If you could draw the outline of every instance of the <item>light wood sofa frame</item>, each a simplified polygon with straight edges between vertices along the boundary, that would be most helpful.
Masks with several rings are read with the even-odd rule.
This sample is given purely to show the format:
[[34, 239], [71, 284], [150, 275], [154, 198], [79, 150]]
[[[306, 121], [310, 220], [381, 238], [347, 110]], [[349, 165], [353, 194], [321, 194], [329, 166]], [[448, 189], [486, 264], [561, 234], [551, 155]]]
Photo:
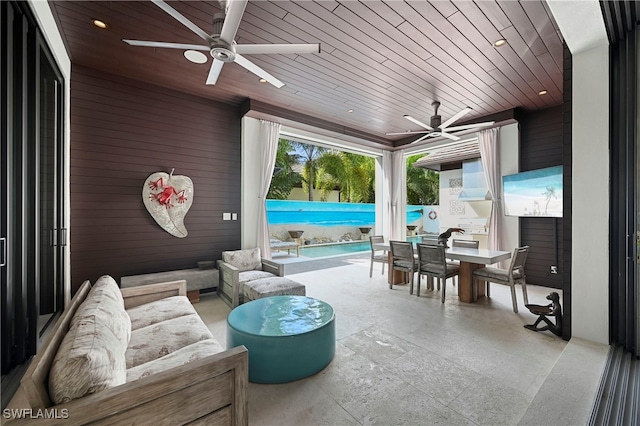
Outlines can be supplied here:
[[[214, 355], [140, 379], [59, 405], [53, 406], [48, 396], [48, 373], [59, 346], [68, 329], [72, 317], [89, 292], [90, 284], [87, 280], [80, 288], [54, 327], [51, 334], [31, 363], [21, 381], [20, 386], [7, 408], [11, 409], [54, 410], [59, 414], [66, 408], [67, 419], [37, 419], [37, 425], [63, 424], [68, 425], [146, 424], [161, 425], [248, 425], [247, 389], [248, 383], [248, 352], [244, 346], [236, 347]], [[121, 289], [126, 309], [167, 297], [186, 294], [186, 281], [171, 282]], [[9, 420], [8, 425], [33, 424], [29, 418]]]

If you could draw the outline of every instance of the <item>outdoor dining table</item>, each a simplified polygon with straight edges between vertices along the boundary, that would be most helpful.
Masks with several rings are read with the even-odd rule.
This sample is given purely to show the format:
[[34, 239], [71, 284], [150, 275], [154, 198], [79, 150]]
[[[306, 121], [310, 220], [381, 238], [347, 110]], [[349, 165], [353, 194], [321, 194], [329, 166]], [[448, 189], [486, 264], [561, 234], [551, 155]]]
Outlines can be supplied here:
[[[458, 281], [459, 285], [458, 293], [460, 301], [468, 303], [474, 303], [477, 299], [485, 296], [485, 285], [479, 286], [475, 295], [473, 291], [473, 271], [482, 267], [509, 259], [512, 252], [486, 249], [477, 249], [458, 247], [448, 247], [445, 252], [445, 256], [449, 259], [460, 261], [460, 268]], [[394, 275], [391, 267], [392, 263], [392, 258], [390, 250], [390, 244], [387, 242], [376, 244], [373, 247], [377, 250], [388, 250], [389, 274], [387, 279], [395, 284], [397, 279]]]

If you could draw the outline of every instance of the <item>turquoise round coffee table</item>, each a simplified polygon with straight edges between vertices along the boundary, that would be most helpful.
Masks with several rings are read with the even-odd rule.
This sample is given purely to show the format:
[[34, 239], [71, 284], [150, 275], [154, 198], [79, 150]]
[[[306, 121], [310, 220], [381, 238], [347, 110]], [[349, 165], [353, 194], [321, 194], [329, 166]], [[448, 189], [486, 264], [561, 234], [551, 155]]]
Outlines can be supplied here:
[[227, 348], [243, 345], [248, 349], [249, 359], [249, 381], [256, 383], [285, 383], [313, 375], [328, 365], [335, 355], [335, 317], [333, 309], [329, 304], [313, 298], [302, 296], [272, 296], [242, 304], [231, 311], [227, 319]]

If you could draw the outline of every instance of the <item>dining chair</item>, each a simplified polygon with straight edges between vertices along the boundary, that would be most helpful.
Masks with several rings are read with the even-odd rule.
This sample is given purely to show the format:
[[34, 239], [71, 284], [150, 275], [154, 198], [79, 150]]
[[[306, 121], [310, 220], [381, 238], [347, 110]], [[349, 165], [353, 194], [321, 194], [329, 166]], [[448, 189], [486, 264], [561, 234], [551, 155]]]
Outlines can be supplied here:
[[[386, 250], [376, 248], [374, 245], [384, 243], [384, 236], [371, 236], [369, 240], [370, 240], [371, 252], [370, 277], [371, 279], [372, 275], [373, 267], [374, 262], [382, 263], [382, 274], [384, 274], [385, 265], [388, 263], [388, 256]], [[379, 253], [382, 251], [382, 254]]]
[[[411, 242], [395, 241], [390, 241], [390, 247], [392, 258], [392, 273], [397, 270], [409, 274], [410, 294], [413, 294], [414, 274], [418, 270], [418, 265], [414, 256], [413, 244]], [[391, 290], [393, 287], [393, 278], [389, 285]]]
[[[440, 244], [437, 238], [438, 237], [426, 236], [422, 236], [420, 241], [424, 244], [432, 245], [436, 245]], [[437, 282], [437, 289], [440, 290], [441, 285], [441, 281], [438, 277]], [[418, 253], [415, 254], [416, 260], [418, 256]], [[454, 284], [455, 286], [455, 281]]]
[[473, 285], [474, 299], [476, 298], [479, 281], [486, 281], [486, 296], [490, 298], [490, 282], [506, 285], [510, 286], [513, 306], [513, 310], [516, 314], [518, 311], [515, 287], [516, 284], [520, 284], [522, 288], [524, 303], [528, 305], [528, 298], [526, 288], [526, 279], [524, 267], [527, 257], [529, 246], [515, 248], [510, 265], [508, 269], [495, 268], [490, 266], [478, 269], [473, 272]]
[[447, 278], [454, 277], [459, 275], [460, 265], [449, 265], [446, 260], [445, 253], [446, 247], [442, 245], [433, 245], [421, 243], [417, 245], [418, 255], [418, 273], [417, 296], [419, 297], [420, 293], [421, 279], [422, 275], [439, 279], [443, 281], [441, 296], [442, 303], [445, 303], [446, 291], [446, 282]]
[[438, 243], [437, 237], [423, 236], [421, 236], [421, 243], [426, 244], [435, 245], [439, 244]]

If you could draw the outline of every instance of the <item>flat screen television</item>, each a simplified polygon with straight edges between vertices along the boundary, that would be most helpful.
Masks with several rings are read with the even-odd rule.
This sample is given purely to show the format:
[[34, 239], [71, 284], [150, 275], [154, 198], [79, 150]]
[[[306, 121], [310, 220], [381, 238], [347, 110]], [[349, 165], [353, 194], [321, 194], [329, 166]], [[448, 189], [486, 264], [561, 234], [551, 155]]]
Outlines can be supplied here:
[[505, 215], [509, 216], [530, 217], [563, 217], [563, 176], [562, 165], [547, 168], [534, 170], [503, 176], [503, 199]]

